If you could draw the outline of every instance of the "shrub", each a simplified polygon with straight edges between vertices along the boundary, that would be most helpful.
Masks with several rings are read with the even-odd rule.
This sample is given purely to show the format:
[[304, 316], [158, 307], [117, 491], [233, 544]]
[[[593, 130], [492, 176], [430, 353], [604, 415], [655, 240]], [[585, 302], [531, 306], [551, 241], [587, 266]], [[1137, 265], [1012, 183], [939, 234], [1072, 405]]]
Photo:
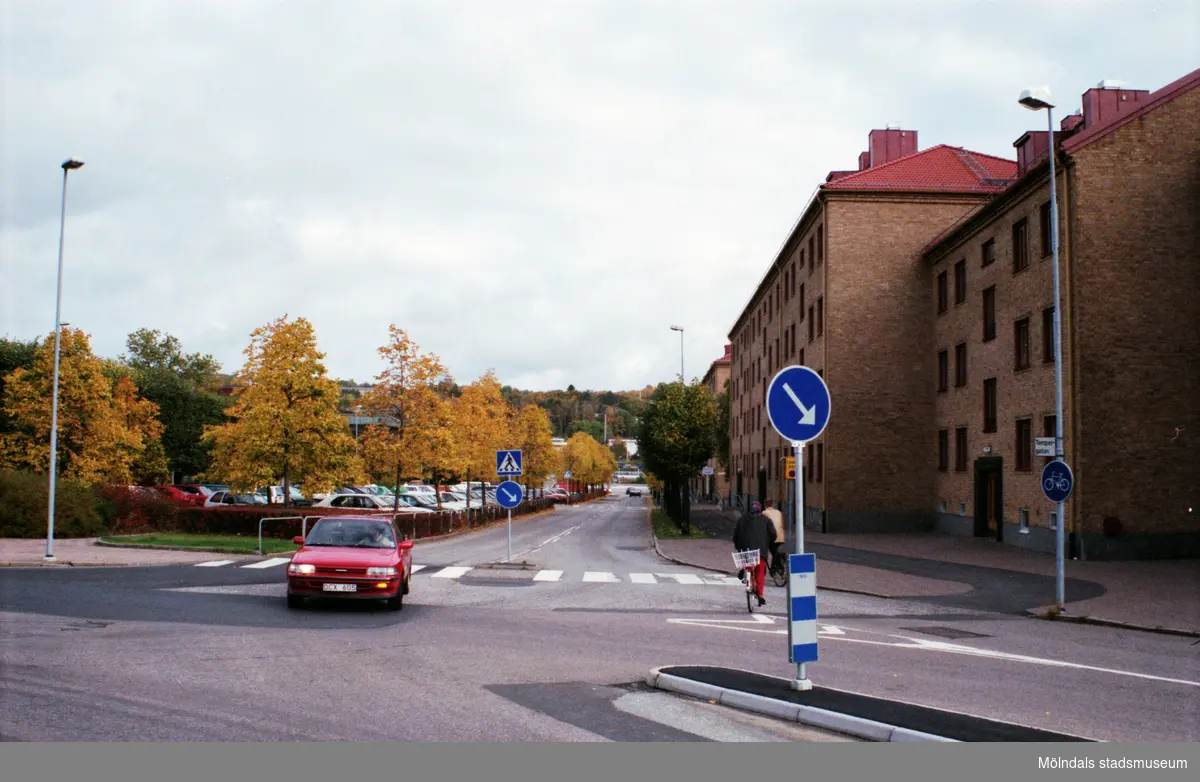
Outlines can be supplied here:
[[[23, 538], [44, 537], [47, 533], [48, 497], [48, 475], [22, 471], [0, 470], [0, 537]], [[64, 538], [101, 536], [107, 533], [109, 525], [99, 506], [99, 496], [93, 488], [74, 480], [61, 478], [56, 482], [55, 499], [55, 536]]]

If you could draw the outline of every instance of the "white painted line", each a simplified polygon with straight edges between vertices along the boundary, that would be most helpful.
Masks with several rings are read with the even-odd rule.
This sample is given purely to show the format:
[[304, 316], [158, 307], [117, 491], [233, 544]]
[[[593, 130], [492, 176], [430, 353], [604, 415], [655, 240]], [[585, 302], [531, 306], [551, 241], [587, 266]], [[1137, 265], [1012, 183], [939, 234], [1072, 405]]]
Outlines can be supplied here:
[[585, 582], [612, 583], [619, 583], [620, 581], [614, 574], [605, 572], [595, 572], [589, 571], [584, 574], [582, 581]]
[[446, 567], [436, 573], [432, 574], [432, 578], [458, 578], [464, 575], [472, 569], [471, 567], [455, 566]]
[[535, 576], [533, 580], [543, 582], [550, 582], [559, 581], [563, 575], [563, 571], [559, 570], [540, 570]]
[[631, 583], [640, 584], [656, 584], [657, 582], [653, 574], [645, 573], [629, 573], [629, 579]]
[[415, 573], [427, 567], [426, 565], [415, 564], [411, 566], [411, 573]]
[[275, 567], [286, 563], [290, 561], [290, 558], [277, 558], [268, 559], [263, 561], [242, 566], [242, 568], [257, 569], [263, 569], [271, 567]]
[[678, 583], [682, 585], [696, 585], [705, 583], [697, 574], [676, 573], [674, 574], [659, 574], [659, 576], [673, 578]]
[[219, 567], [234, 563], [233, 560], [218, 560], [216, 561], [209, 561], [198, 563], [194, 566], [199, 567]]

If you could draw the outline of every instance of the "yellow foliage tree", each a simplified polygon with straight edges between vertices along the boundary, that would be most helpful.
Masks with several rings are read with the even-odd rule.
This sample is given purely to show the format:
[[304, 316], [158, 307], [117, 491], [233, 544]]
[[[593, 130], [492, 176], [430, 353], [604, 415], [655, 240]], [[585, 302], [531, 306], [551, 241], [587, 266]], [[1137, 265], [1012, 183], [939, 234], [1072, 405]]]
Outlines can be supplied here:
[[436, 354], [422, 352], [403, 330], [392, 324], [389, 329], [389, 343], [378, 350], [387, 366], [376, 378], [376, 385], [359, 400], [367, 412], [381, 418], [381, 422], [369, 426], [363, 440], [363, 449], [368, 470], [381, 482], [393, 481], [397, 487], [406, 479], [431, 477], [436, 485], [439, 475], [453, 472], [456, 464], [450, 408], [438, 394], [438, 388], [449, 381], [448, 373]]
[[311, 323], [302, 317], [290, 322], [285, 316], [255, 330], [245, 351], [247, 361], [237, 376], [239, 385], [233, 405], [227, 411], [229, 423], [205, 428], [204, 439], [212, 443], [212, 465], [207, 477], [227, 483], [236, 491], [250, 491], [282, 479], [284, 504], [290, 504], [290, 484], [301, 482], [307, 492], [328, 491], [345, 482], [358, 482], [363, 468], [347, 423], [338, 412], [339, 385], [328, 377]]
[[454, 401], [453, 414], [454, 439], [459, 445], [459, 457], [467, 480], [497, 480], [495, 457], [496, 450], [516, 448], [510, 428], [511, 415], [509, 406], [501, 392], [501, 385], [490, 370], [477, 381], [463, 388], [461, 396]]
[[[57, 444], [59, 474], [95, 485], [122, 485], [161, 479], [167, 470], [159, 438], [163, 429], [157, 418], [158, 406], [137, 396], [137, 388], [129, 378], [109, 375], [105, 361], [92, 353], [88, 336], [80, 329], [62, 328], [60, 342], [59, 393]], [[14, 430], [0, 439], [0, 465], [46, 473], [49, 468], [49, 445], [53, 395], [54, 339], [53, 333], [38, 348], [32, 368], [15, 370], [6, 377], [3, 406]]]
[[560, 468], [560, 460], [558, 450], [554, 447], [551, 425], [547, 411], [537, 404], [525, 404], [516, 416], [513, 425], [513, 433], [517, 448], [522, 449], [523, 473], [522, 480], [527, 489], [531, 487], [540, 488], [548, 477], [556, 473]]
[[562, 466], [573, 474], [570, 479], [583, 486], [593, 486], [609, 482], [616, 469], [616, 463], [611, 451], [586, 432], [577, 432], [569, 438], [562, 451]]

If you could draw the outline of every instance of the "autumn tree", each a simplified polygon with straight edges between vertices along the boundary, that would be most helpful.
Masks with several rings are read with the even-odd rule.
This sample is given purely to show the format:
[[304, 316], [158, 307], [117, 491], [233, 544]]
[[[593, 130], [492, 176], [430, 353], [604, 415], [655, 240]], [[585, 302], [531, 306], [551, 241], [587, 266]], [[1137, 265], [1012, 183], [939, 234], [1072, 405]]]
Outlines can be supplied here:
[[497, 479], [495, 457], [496, 450], [515, 448], [514, 438], [510, 431], [510, 410], [501, 393], [501, 386], [493, 371], [489, 371], [478, 380], [462, 388], [462, 394], [454, 402], [453, 414], [455, 439], [459, 444], [459, 454], [466, 479], [469, 483], [473, 478], [481, 480]]
[[563, 449], [561, 459], [564, 468], [572, 473], [572, 480], [577, 482], [581, 488], [588, 488], [609, 482], [616, 469], [616, 463], [611, 451], [585, 432], [577, 432], [569, 438]]
[[250, 491], [282, 480], [284, 504], [290, 504], [290, 484], [301, 482], [309, 493], [330, 490], [348, 480], [356, 482], [363, 470], [347, 423], [338, 412], [339, 385], [328, 377], [311, 323], [302, 317], [289, 322], [286, 315], [255, 330], [244, 353], [248, 359], [237, 377], [240, 385], [228, 413], [229, 422], [205, 428], [204, 438], [212, 444], [213, 464], [208, 476], [230, 485], [235, 491]]
[[686, 484], [713, 455], [717, 446], [715, 434], [718, 416], [716, 401], [707, 388], [701, 384], [685, 385], [677, 382], [660, 386], [644, 412], [638, 445], [646, 471], [655, 474], [663, 484], [663, 508], [686, 535], [690, 530], [690, 507]]
[[[439, 477], [431, 473], [448, 473], [456, 466], [451, 427], [451, 412], [439, 395], [438, 389], [449, 381], [449, 376], [439, 357], [431, 353], [422, 353], [418, 345], [400, 328], [392, 324], [389, 328], [389, 342], [377, 350], [385, 362], [385, 369], [377, 376], [375, 385], [357, 401], [369, 414], [380, 418], [380, 422], [369, 426], [362, 442], [367, 469], [382, 482], [394, 480], [398, 492], [400, 484], [407, 479], [431, 476], [436, 486]], [[396, 506], [398, 511], [399, 498], [397, 493]]]
[[[161, 431], [155, 404], [139, 397], [133, 381], [110, 374], [105, 361], [92, 353], [88, 336], [80, 329], [63, 328], [60, 335], [59, 394], [57, 437], [57, 470], [60, 475], [96, 485], [120, 485], [161, 479], [166, 468], [158, 441]], [[10, 431], [0, 435], [0, 465], [48, 473], [50, 460], [49, 447], [53, 396], [54, 334], [37, 346], [31, 367], [14, 369], [5, 379], [3, 406]]]
[[540, 487], [548, 478], [559, 470], [560, 463], [558, 451], [553, 444], [553, 440], [550, 419], [545, 409], [535, 404], [528, 404], [521, 408], [513, 423], [514, 445], [522, 451], [523, 471], [521, 478], [524, 482], [527, 491], [532, 487]]

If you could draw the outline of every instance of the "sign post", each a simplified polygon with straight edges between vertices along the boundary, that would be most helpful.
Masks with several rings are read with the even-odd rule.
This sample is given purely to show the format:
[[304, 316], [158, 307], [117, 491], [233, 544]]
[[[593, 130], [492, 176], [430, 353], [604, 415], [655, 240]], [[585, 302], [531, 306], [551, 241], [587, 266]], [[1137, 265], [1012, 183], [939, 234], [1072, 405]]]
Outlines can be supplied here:
[[[508, 509], [507, 530], [507, 561], [511, 562], [512, 553], [511, 526], [511, 509], [522, 501], [523, 490], [519, 483], [509, 480], [505, 480], [497, 488], [496, 496], [498, 504]], [[496, 455], [496, 472], [498, 476], [519, 476], [523, 474], [522, 450], [497, 450]]]
[[766, 394], [766, 406], [769, 420], [780, 436], [792, 443], [794, 455], [787, 463], [789, 477], [795, 480], [794, 551], [789, 557], [788, 601], [790, 662], [797, 664], [797, 676], [791, 685], [794, 690], [811, 690], [813, 685], [806, 675], [806, 663], [817, 661], [815, 555], [804, 553], [803, 537], [804, 489], [802, 478], [804, 445], [822, 434], [829, 420], [831, 400], [828, 388], [821, 376], [807, 367], [795, 365], [780, 370], [771, 381]]
[[1065, 533], [1064, 504], [1073, 491], [1073, 472], [1059, 453], [1057, 458], [1047, 463], [1043, 469], [1041, 476], [1043, 491], [1048, 500], [1056, 504], [1056, 531], [1058, 542], [1056, 553], [1056, 593], [1059, 607], [1065, 605], [1065, 588], [1064, 545]]

